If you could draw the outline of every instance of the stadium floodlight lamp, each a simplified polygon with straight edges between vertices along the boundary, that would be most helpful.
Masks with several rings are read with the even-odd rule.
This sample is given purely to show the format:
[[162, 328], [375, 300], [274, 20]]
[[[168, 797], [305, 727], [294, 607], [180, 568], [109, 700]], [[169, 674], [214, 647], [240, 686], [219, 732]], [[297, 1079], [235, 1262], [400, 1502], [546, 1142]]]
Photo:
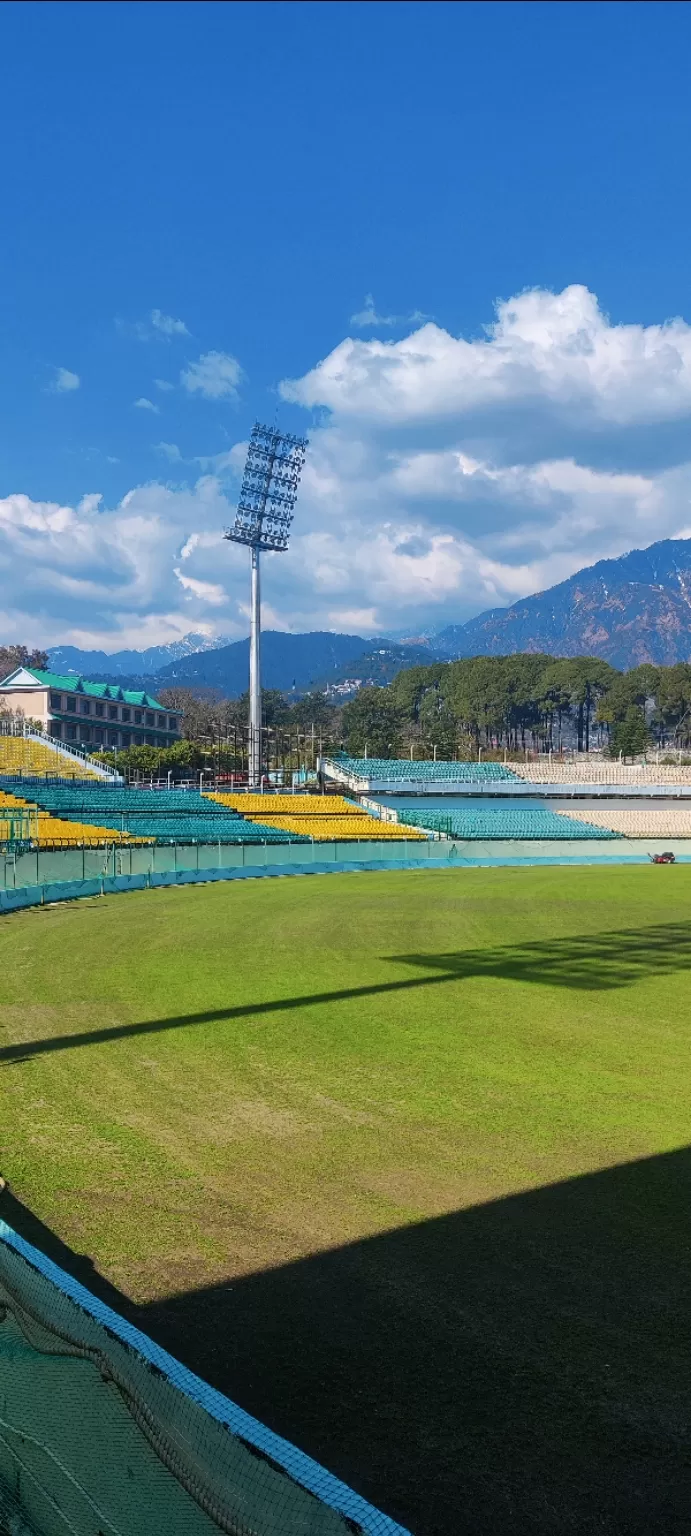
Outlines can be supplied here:
[[250, 547], [251, 554], [251, 574], [249, 712], [249, 784], [253, 789], [261, 786], [260, 573], [260, 551], [279, 552], [287, 549], [308, 440], [256, 422], [252, 430], [234, 524], [224, 532], [224, 539]]

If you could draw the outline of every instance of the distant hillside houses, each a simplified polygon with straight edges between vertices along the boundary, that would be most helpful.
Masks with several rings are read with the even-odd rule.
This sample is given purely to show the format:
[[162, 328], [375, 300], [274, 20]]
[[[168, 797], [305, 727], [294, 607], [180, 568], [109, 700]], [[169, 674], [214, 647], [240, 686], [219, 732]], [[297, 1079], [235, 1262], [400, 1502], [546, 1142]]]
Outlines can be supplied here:
[[80, 676], [62, 675], [40, 669], [21, 666], [0, 682], [0, 711], [36, 721], [42, 730], [56, 739], [92, 751], [147, 745], [159, 747], [170, 746], [181, 737], [182, 711], [168, 708], [145, 691], [124, 689], [115, 684], [93, 682]]

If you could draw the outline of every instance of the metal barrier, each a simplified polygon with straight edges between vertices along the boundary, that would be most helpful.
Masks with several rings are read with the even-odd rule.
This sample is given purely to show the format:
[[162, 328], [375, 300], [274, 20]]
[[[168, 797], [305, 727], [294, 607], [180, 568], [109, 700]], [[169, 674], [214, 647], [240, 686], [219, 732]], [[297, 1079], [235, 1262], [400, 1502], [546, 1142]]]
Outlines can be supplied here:
[[128, 876], [156, 876], [166, 873], [230, 874], [247, 869], [278, 868], [289, 874], [293, 868], [375, 864], [384, 868], [404, 860], [424, 865], [430, 860], [444, 859], [450, 844], [402, 840], [394, 843], [358, 842], [357, 853], [351, 853], [343, 843], [327, 842], [281, 844], [275, 843], [115, 846], [99, 849], [84, 847], [52, 851], [35, 849], [14, 855], [0, 855], [0, 889], [14, 890], [28, 886]]
[[406, 1536], [407, 1532], [306, 1455], [201, 1380], [0, 1220], [0, 1531], [19, 1536], [187, 1536], [319, 1536]]

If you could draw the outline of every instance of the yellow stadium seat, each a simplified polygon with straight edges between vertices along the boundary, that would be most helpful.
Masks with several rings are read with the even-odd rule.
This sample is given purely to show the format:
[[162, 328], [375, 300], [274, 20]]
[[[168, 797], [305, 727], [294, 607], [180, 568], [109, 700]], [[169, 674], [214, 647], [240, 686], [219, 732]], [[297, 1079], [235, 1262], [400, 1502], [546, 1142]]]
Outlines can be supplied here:
[[425, 834], [411, 828], [378, 819], [363, 808], [340, 795], [292, 794], [266, 794], [210, 792], [207, 797], [229, 806], [254, 823], [310, 837], [316, 841], [389, 840], [408, 840], [424, 838]]
[[99, 780], [99, 775], [85, 763], [77, 759], [72, 759], [46, 744], [20, 736], [0, 735], [0, 774], [12, 775], [20, 773], [30, 776], [44, 777], [49, 774], [65, 779], [78, 779]]
[[[0, 791], [0, 844], [15, 839], [18, 834], [16, 821], [2, 815], [3, 809], [23, 811], [28, 815], [27, 835], [29, 840], [41, 849], [83, 846], [102, 847], [117, 845], [150, 844], [154, 839], [134, 835], [120, 830], [65, 820], [42, 810], [28, 800], [5, 791]], [[24, 839], [24, 832], [19, 833]]]

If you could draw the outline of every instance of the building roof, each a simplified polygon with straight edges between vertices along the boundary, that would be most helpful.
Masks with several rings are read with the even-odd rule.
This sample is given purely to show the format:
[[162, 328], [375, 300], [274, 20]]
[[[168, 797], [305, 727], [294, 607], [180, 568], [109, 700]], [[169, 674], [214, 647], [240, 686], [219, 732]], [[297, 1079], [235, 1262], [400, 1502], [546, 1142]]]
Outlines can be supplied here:
[[179, 712], [164, 705], [144, 691], [122, 689], [118, 684], [95, 683], [76, 675], [62, 675], [34, 668], [21, 667], [0, 682], [0, 690], [10, 689], [20, 686], [30, 686], [32, 680], [57, 691], [75, 693], [103, 700], [115, 701], [174, 714]]

